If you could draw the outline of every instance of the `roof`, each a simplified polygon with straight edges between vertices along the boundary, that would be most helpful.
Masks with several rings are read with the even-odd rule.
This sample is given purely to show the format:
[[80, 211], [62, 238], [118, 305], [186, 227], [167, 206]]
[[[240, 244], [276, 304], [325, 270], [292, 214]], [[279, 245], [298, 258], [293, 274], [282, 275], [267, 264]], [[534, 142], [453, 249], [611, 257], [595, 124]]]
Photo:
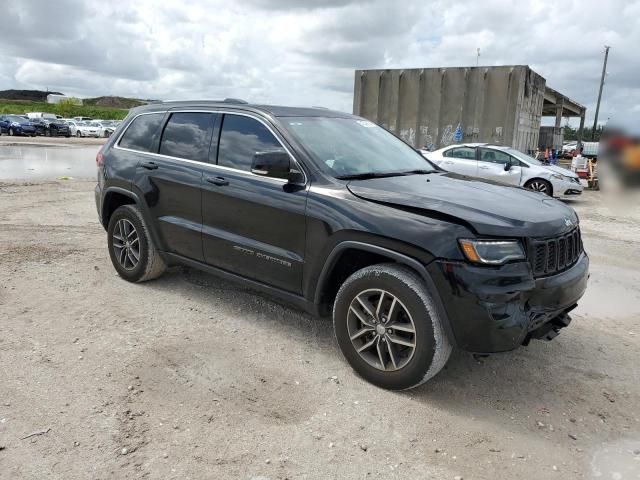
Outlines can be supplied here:
[[240, 110], [259, 112], [275, 117], [323, 117], [346, 118], [355, 118], [352, 114], [332, 110], [321, 107], [298, 107], [271, 105], [251, 104], [235, 99], [226, 99], [224, 100], [194, 100], [157, 102], [135, 108], [136, 111], [149, 111], [184, 108], [214, 108]]

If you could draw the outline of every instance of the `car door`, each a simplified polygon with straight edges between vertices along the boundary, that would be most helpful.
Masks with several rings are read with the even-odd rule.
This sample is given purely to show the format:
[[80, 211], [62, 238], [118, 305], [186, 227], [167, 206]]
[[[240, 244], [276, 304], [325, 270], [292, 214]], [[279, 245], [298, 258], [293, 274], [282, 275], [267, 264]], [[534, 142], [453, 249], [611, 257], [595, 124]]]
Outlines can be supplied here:
[[464, 175], [473, 177], [477, 175], [476, 147], [462, 146], [452, 148], [443, 152], [443, 158], [440, 165], [445, 170]]
[[[204, 261], [202, 246], [202, 226], [201, 191], [203, 167], [208, 161], [210, 146], [217, 115], [211, 112], [169, 111], [165, 117], [154, 152], [141, 158], [136, 168], [135, 183], [137, 190], [141, 191], [158, 235], [161, 247], [165, 251], [198, 261]], [[121, 141], [125, 141], [130, 130], [136, 127], [137, 118], [126, 130]], [[144, 124], [137, 130], [144, 131]]]
[[215, 165], [208, 166], [204, 175], [202, 204], [203, 226], [203, 244], [205, 260], [208, 264], [293, 293], [300, 293], [302, 289], [302, 273], [304, 258], [306, 223], [305, 214], [307, 191], [306, 185], [293, 185], [282, 179], [264, 177], [250, 172], [254, 154], [258, 152], [287, 149], [267, 121], [251, 115], [239, 113], [225, 113], [221, 125]]
[[478, 177], [510, 185], [520, 185], [522, 173], [522, 168], [519, 161], [507, 153], [501, 150], [483, 147], [478, 148]]

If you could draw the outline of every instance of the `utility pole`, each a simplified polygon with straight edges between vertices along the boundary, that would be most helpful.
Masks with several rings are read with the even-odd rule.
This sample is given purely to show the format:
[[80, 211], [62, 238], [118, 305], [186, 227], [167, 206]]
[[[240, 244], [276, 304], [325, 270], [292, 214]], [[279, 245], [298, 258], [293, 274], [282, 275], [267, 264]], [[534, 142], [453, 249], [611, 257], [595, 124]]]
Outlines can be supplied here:
[[603, 66], [601, 79], [598, 96], [596, 109], [594, 122], [591, 136], [591, 140], [594, 141], [596, 132], [598, 118], [601, 100], [604, 82], [605, 80], [606, 70], [608, 55], [610, 47], [605, 45], [605, 53]]
[[477, 48], [476, 66], [477, 68], [479, 64], [480, 51], [480, 48]]

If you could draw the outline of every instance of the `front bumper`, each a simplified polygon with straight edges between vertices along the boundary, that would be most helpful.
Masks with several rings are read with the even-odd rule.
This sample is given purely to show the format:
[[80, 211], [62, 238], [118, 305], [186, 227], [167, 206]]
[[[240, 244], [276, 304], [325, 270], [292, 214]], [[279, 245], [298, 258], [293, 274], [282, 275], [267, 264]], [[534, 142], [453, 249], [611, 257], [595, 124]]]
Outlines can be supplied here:
[[567, 325], [570, 320], [567, 313], [574, 308], [587, 288], [589, 260], [584, 252], [572, 268], [554, 276], [535, 279], [529, 264], [525, 262], [514, 263], [495, 268], [475, 266], [461, 262], [434, 261], [427, 267], [439, 293], [448, 318], [453, 341], [461, 349], [476, 353], [491, 353], [512, 350], [534, 338], [545, 338], [547, 332]]
[[578, 182], [569, 180], [563, 180], [559, 181], [552, 181], [553, 193], [554, 197], [565, 198], [569, 198], [576, 197], [582, 194], [584, 187], [578, 180]]

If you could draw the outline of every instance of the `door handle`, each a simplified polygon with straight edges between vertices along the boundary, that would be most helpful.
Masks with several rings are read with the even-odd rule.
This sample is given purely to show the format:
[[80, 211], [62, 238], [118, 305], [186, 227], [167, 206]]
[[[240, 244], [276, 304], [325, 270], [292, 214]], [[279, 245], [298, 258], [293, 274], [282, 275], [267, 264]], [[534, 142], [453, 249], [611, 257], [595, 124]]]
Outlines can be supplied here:
[[146, 162], [141, 164], [142, 167], [149, 170], [153, 170], [158, 169], [158, 165], [156, 163], [152, 162]]
[[206, 178], [206, 181], [215, 185], [220, 186], [225, 186], [229, 184], [229, 181], [227, 180], [223, 177], [217, 176], [219, 177], [210, 177]]
[[489, 167], [487, 166], [480, 166], [477, 168], [484, 169], [489, 169]]

